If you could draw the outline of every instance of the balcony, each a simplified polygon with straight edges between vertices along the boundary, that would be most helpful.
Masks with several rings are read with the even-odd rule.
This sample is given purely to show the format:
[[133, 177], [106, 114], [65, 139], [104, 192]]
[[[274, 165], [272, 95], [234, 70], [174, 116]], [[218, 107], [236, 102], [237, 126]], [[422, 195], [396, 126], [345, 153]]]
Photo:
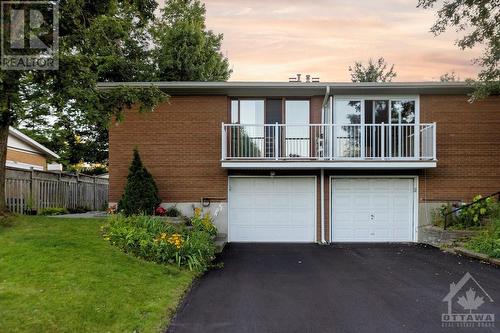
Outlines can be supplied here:
[[272, 124], [258, 125], [236, 124], [222, 124], [222, 166], [226, 168], [245, 169], [262, 169], [285, 168], [306, 169], [310, 168], [355, 169], [409, 169], [430, 168], [436, 166], [436, 124], [326, 124], [306, 125]]

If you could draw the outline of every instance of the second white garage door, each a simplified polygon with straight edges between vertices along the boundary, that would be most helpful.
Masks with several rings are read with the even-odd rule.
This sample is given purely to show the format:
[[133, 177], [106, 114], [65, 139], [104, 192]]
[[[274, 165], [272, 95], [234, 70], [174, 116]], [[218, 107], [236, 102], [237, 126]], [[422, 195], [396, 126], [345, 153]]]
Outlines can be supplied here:
[[316, 201], [315, 190], [316, 177], [229, 177], [229, 241], [235, 242], [315, 242]]
[[332, 238], [334, 242], [409, 242], [414, 240], [413, 234], [414, 204], [413, 179], [387, 178], [332, 178]]

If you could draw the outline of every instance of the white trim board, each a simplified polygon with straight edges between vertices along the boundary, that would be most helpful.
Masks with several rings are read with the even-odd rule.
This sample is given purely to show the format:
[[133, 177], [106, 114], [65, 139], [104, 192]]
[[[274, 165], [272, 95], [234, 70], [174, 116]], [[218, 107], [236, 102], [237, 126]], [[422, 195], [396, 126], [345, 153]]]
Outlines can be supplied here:
[[222, 168], [233, 169], [261, 169], [265, 170], [280, 169], [347, 169], [353, 170], [372, 169], [384, 170], [383, 169], [391, 170], [418, 169], [435, 168], [437, 165], [437, 161], [359, 161], [355, 162], [337, 161], [270, 161], [222, 161], [221, 164]]

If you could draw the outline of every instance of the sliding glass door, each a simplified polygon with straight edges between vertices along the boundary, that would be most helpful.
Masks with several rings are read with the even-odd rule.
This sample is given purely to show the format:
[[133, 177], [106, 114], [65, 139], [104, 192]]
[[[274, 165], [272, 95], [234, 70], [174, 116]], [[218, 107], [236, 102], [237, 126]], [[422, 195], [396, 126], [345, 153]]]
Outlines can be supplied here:
[[418, 151], [419, 133], [418, 129], [414, 126], [416, 118], [415, 107], [415, 100], [391, 100], [391, 107], [390, 120], [391, 124], [397, 124], [400, 126], [392, 126], [389, 135], [389, 156], [394, 157], [403, 158], [412, 157], [418, 155]]
[[417, 145], [419, 133], [415, 131], [415, 123], [417, 118], [416, 107], [416, 99], [406, 98], [363, 98], [341, 98], [335, 99], [334, 108], [334, 123], [337, 124], [334, 129], [333, 157], [340, 158], [355, 157], [371, 159], [379, 159], [388, 157], [397, 158], [413, 157], [417, 155]]
[[339, 158], [346, 157], [346, 158], [361, 157], [363, 154], [361, 142], [363, 142], [363, 132], [361, 131], [362, 113], [362, 100], [336, 100], [334, 107], [334, 124], [339, 124], [333, 128], [333, 135], [334, 139], [333, 146], [333, 152], [334, 156]]

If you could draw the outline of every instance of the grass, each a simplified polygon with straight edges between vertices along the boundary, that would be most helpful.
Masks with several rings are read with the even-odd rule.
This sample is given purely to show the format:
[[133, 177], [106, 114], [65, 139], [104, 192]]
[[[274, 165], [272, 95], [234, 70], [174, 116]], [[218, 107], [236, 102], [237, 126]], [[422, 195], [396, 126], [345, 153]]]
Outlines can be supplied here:
[[165, 329], [182, 296], [193, 280], [194, 274], [177, 268], [150, 263], [125, 254], [101, 239], [99, 229], [104, 220], [92, 219], [71, 219], [44, 217], [23, 217], [16, 218], [12, 226], [0, 226], [0, 332], [157, 332]]

